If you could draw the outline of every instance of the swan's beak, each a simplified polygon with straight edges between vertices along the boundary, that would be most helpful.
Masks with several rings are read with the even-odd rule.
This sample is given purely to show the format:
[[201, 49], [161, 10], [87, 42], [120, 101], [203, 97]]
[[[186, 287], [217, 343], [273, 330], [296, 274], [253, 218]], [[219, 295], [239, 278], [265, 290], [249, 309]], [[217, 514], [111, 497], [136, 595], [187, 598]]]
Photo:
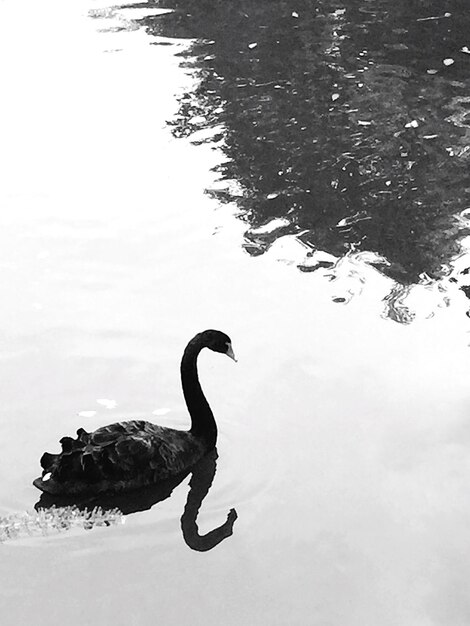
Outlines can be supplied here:
[[227, 356], [228, 356], [236, 362], [237, 362], [237, 360], [233, 351], [233, 349], [231, 343], [227, 344], [227, 350], [226, 352]]

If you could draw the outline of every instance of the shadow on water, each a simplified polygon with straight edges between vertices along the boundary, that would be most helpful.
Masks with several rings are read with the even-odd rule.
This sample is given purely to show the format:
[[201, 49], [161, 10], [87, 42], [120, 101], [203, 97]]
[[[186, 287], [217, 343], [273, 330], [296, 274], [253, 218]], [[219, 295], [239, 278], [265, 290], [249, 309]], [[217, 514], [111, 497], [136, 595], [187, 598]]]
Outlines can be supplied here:
[[220, 186], [210, 191], [221, 201], [235, 202], [246, 225], [245, 248], [250, 255], [264, 254], [280, 237], [291, 236], [304, 247], [305, 260], [297, 265], [304, 272], [334, 270], [337, 261], [353, 253], [367, 253], [367, 262], [402, 287], [436, 281], [452, 274], [452, 262], [462, 251], [462, 239], [470, 233], [467, 214], [470, 186], [469, 152], [470, 102], [468, 95], [470, 14], [465, 0], [421, 0], [417, 2], [378, 0], [352, 0], [346, 4], [332, 0], [241, 0], [235, 3], [222, 0], [170, 0], [128, 5], [174, 9], [166, 14], [148, 16], [137, 20], [152, 37], [183, 38], [190, 41], [183, 63], [198, 77], [193, 91], [181, 95], [177, 117], [171, 122], [175, 136], [190, 136], [195, 143], [216, 143], [227, 159], [218, 166]]
[[230, 509], [226, 520], [223, 524], [204, 535], [199, 534], [197, 519], [199, 511], [203, 501], [210, 489], [216, 473], [216, 463], [218, 455], [215, 449], [198, 462], [191, 470], [170, 480], [133, 491], [115, 494], [107, 493], [80, 499], [76, 497], [60, 498], [43, 493], [35, 506], [36, 511], [57, 507], [77, 506], [81, 510], [92, 510], [98, 507], [104, 512], [119, 510], [125, 515], [151, 509], [156, 504], [168, 498], [176, 487], [190, 474], [189, 490], [186, 505], [181, 520], [182, 533], [186, 544], [192, 549], [198, 551], [208, 551], [233, 534], [233, 526], [237, 516], [235, 509]]

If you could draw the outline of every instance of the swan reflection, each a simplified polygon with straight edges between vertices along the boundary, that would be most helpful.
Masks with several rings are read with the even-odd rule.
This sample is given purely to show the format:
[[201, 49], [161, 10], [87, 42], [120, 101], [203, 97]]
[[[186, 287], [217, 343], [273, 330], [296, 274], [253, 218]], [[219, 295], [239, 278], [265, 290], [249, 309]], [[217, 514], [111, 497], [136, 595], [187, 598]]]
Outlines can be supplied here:
[[199, 534], [197, 519], [200, 508], [212, 485], [216, 471], [216, 466], [218, 455], [216, 447], [199, 461], [191, 470], [163, 482], [125, 493], [104, 493], [86, 498], [70, 497], [55, 497], [44, 492], [34, 507], [38, 511], [55, 507], [64, 507], [73, 504], [82, 510], [92, 510], [98, 507], [105, 512], [119, 510], [125, 515], [151, 509], [155, 504], [168, 498], [176, 487], [190, 474], [189, 490], [185, 507], [181, 519], [181, 526], [184, 540], [191, 549], [198, 551], [208, 551], [233, 534], [233, 525], [238, 516], [234, 508], [230, 509], [225, 522], [204, 535]]

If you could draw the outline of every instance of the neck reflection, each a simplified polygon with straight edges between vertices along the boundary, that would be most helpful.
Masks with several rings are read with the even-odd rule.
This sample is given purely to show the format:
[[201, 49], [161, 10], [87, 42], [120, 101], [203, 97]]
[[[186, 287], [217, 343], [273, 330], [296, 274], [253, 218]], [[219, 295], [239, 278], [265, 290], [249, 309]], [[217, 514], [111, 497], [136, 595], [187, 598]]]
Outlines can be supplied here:
[[237, 514], [235, 509], [230, 509], [226, 520], [223, 524], [204, 535], [200, 535], [197, 523], [197, 517], [202, 503], [211, 487], [216, 471], [217, 450], [214, 449], [199, 461], [193, 469], [186, 505], [181, 520], [181, 526], [185, 542], [191, 549], [199, 551], [207, 551], [213, 548], [226, 538], [232, 535], [234, 522], [237, 518]]

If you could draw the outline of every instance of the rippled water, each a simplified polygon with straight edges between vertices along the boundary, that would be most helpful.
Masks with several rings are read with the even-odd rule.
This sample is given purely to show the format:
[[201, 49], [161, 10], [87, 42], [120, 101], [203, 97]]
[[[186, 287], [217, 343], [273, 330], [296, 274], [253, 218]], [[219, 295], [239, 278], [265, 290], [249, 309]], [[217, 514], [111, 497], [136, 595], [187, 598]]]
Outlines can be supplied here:
[[335, 2], [180, 2], [109, 6], [102, 0], [0, 2], [0, 6], [0, 49], [3, 57], [0, 135], [2, 229], [0, 233], [1, 336], [0, 379], [0, 516], [33, 511], [40, 493], [32, 486], [43, 450], [57, 451], [59, 437], [119, 419], [140, 418], [185, 428], [187, 419], [179, 385], [179, 360], [187, 339], [202, 328], [217, 327], [231, 335], [239, 363], [211, 353], [201, 355], [200, 377], [219, 424], [217, 471], [211, 463], [191, 480], [193, 504], [213, 480], [196, 519], [202, 536], [224, 523], [231, 507], [239, 513], [231, 536], [203, 554], [182, 534], [180, 519], [187, 504], [189, 476], [167, 498], [111, 527], [26, 537], [1, 544], [1, 624], [279, 624], [352, 626], [466, 624], [470, 616], [467, 590], [470, 463], [469, 322], [467, 312], [466, 197], [467, 44], [466, 13], [463, 2], [388, 3], [379, 1]]
[[[445, 290], [449, 281], [466, 286], [465, 267], [454, 267], [455, 258], [467, 250], [468, 222], [468, 72], [470, 65], [468, 42], [468, 13], [463, 2], [391, 3], [385, 0], [342, 2], [327, 1], [265, 2], [207, 2], [201, 12], [199, 2], [184, 0], [171, 4], [176, 10], [163, 16], [142, 18], [148, 33], [191, 38], [188, 64], [199, 78], [198, 87], [183, 94], [174, 128], [175, 136], [190, 135], [196, 142], [217, 141], [226, 159], [217, 168], [226, 184], [212, 190], [217, 199], [235, 201], [247, 226], [245, 247], [251, 255], [263, 254], [277, 242], [293, 238], [304, 247], [293, 260], [303, 272], [318, 271], [336, 275], [338, 259], [356, 257], [394, 279], [402, 295], [416, 285], [428, 285], [438, 281]], [[396, 313], [394, 289], [390, 290], [390, 318], [407, 323], [411, 315]]]

